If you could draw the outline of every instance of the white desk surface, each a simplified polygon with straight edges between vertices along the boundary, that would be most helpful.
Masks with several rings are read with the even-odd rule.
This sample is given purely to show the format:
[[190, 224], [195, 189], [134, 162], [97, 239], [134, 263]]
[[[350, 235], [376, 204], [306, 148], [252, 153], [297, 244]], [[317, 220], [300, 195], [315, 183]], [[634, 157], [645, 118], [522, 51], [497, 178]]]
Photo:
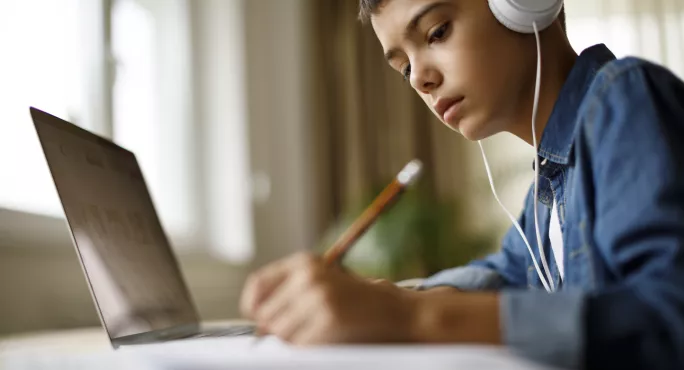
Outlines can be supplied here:
[[112, 350], [104, 331], [98, 328], [0, 338], [0, 370], [51, 369], [116, 369], [139, 370], [230, 369], [313, 369], [336, 370], [347, 369], [362, 370], [366, 369], [419, 370], [473, 369], [548, 370], [548, 369], [521, 359], [500, 348], [472, 346], [348, 346], [305, 348], [296, 348], [286, 345], [274, 338], [268, 337], [257, 342], [253, 337], [202, 339], [123, 348], [117, 351]]

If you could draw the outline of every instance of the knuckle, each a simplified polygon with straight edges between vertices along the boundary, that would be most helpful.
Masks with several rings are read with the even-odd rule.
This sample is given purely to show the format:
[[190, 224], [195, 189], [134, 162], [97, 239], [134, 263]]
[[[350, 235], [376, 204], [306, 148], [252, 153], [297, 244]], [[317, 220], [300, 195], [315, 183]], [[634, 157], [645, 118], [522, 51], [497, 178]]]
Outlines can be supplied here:
[[317, 265], [318, 259], [316, 256], [309, 252], [299, 252], [295, 257], [298, 264], [298, 265], [306, 267], [312, 267]]
[[259, 294], [264, 288], [264, 284], [265, 284], [263, 277], [259, 274], [258, 273], [250, 276], [248, 285], [250, 290], [254, 293], [255, 296]]
[[321, 275], [319, 270], [317, 268], [314, 267], [310, 268], [301, 269], [298, 274], [304, 283], [312, 285], [316, 284], [319, 280]]

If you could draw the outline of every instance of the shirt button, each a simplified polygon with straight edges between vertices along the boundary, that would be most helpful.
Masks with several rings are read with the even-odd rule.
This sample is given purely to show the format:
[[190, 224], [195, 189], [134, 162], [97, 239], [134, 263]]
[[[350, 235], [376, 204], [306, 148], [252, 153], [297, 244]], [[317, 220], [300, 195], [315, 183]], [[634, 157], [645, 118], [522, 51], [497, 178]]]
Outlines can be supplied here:
[[[543, 166], [547, 163], [547, 159], [545, 158], [541, 161], [540, 165]], [[536, 164], [535, 166], [535, 161], [533, 161], [532, 164], [532, 168], [533, 170], [537, 169], [535, 168]]]

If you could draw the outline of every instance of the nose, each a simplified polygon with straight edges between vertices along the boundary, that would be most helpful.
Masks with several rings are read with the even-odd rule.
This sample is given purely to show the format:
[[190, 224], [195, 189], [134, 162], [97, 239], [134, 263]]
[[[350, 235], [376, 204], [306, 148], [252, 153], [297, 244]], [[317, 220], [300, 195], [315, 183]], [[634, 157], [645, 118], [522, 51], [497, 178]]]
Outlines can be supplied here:
[[439, 71], [428, 64], [424, 63], [414, 62], [411, 66], [411, 74], [410, 81], [413, 88], [417, 91], [424, 94], [428, 94], [441, 85], [443, 79]]

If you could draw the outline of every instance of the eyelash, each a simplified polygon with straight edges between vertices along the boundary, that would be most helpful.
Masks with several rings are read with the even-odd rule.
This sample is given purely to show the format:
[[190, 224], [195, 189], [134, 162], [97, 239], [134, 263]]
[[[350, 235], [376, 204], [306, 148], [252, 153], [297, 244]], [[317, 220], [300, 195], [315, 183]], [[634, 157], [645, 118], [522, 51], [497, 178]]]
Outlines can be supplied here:
[[447, 34], [450, 29], [450, 22], [446, 22], [436, 29], [430, 36], [428, 43], [431, 44], [435, 42], [442, 41], [445, 37], [446, 39]]
[[402, 73], [404, 80], [408, 81], [410, 80], [411, 66], [409, 63], [403, 70]]
[[[443, 41], [447, 36], [447, 34], [450, 29], [450, 22], [446, 22], [437, 28], [430, 36], [428, 40], [428, 44], [430, 45], [436, 42]], [[410, 78], [411, 69], [411, 65], [409, 63], [402, 71], [403, 78], [408, 81]]]

